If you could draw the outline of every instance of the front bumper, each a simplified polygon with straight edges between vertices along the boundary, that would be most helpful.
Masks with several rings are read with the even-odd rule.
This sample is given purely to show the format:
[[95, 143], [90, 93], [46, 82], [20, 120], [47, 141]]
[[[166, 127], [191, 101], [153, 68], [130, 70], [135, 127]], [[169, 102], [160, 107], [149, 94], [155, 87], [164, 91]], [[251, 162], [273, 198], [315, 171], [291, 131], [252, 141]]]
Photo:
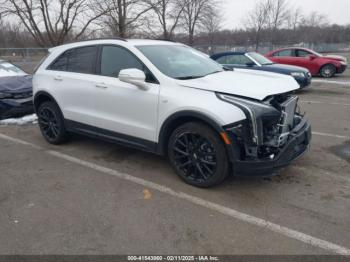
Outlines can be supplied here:
[[280, 151], [279, 154], [274, 157], [274, 159], [270, 159], [241, 161], [235, 161], [233, 164], [233, 169], [237, 172], [234, 172], [238, 175], [250, 175], [254, 176], [261, 175], [269, 175], [276, 169], [286, 166], [303, 155], [307, 151], [310, 146], [312, 136], [311, 127], [307, 120], [303, 118], [303, 121], [290, 133], [290, 137], [288, 141]]
[[337, 74], [341, 74], [345, 72], [348, 66], [346, 65], [342, 65], [341, 67], [337, 69]]
[[295, 79], [298, 83], [302, 89], [307, 87], [311, 85], [312, 80], [312, 76], [310, 75], [311, 76], [303, 77], [295, 77]]
[[18, 117], [33, 113], [34, 112], [34, 108], [33, 104], [32, 99], [30, 96], [29, 98], [19, 99], [1, 99], [0, 102], [0, 120], [14, 117]]

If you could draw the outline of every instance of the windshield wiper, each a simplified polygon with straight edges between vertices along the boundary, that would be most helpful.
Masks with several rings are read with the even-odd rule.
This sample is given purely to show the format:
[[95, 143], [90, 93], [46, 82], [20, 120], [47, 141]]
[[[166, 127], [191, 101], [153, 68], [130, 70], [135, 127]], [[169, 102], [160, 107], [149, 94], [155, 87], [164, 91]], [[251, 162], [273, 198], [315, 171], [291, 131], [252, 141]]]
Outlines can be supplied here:
[[177, 77], [174, 79], [181, 80], [189, 80], [194, 79], [201, 78], [204, 76], [185, 76], [181, 77]]
[[209, 73], [205, 75], [197, 76], [190, 76], [176, 77], [176, 79], [181, 80], [188, 80], [200, 78], [206, 77], [206, 76], [222, 72], [224, 71], [219, 70], [217, 71], [216, 71]]

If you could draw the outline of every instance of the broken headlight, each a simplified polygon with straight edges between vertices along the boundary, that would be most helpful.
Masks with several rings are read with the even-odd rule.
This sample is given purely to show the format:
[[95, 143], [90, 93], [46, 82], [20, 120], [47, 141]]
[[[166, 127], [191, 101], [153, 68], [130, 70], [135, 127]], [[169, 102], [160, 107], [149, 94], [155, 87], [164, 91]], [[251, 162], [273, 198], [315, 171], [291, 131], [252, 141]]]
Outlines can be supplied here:
[[266, 139], [265, 136], [269, 133], [273, 133], [278, 126], [278, 124], [281, 118], [281, 112], [271, 105], [256, 101], [230, 95], [217, 93], [217, 97], [222, 100], [238, 107], [244, 112], [250, 124], [249, 128], [251, 132], [252, 142], [257, 145], [263, 144]]

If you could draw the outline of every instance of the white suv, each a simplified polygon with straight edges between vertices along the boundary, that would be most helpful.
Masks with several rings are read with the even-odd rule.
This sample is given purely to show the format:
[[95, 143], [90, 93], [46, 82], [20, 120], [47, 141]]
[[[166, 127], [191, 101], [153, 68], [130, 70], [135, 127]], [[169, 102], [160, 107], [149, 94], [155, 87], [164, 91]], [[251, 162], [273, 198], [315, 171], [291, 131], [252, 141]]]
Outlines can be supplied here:
[[167, 156], [176, 173], [189, 184], [200, 187], [207, 187], [219, 184], [231, 173], [238, 174], [265, 174], [273, 169], [286, 165], [304, 153], [309, 146], [311, 135], [311, 128], [305, 117], [297, 112], [297, 97], [290, 94], [300, 87], [292, 77], [278, 74], [247, 70], [225, 71], [222, 67], [202, 53], [182, 44], [162, 41], [142, 40], [104, 39], [88, 41], [64, 45], [51, 49], [49, 55], [37, 70], [34, 76], [34, 104], [39, 120], [39, 125], [43, 135], [49, 143], [58, 144], [65, 142], [71, 132], [109, 141]]

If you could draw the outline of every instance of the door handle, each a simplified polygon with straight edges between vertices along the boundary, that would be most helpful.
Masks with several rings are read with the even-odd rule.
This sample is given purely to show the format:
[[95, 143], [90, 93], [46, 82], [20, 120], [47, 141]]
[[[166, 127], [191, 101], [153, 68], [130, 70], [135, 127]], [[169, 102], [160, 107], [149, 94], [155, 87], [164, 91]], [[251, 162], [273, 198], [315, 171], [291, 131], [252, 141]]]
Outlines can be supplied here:
[[98, 83], [100, 84], [95, 84], [95, 86], [96, 88], [105, 89], [107, 88], [107, 85], [103, 83]]
[[63, 81], [63, 78], [60, 76], [55, 76], [54, 79], [56, 81]]

